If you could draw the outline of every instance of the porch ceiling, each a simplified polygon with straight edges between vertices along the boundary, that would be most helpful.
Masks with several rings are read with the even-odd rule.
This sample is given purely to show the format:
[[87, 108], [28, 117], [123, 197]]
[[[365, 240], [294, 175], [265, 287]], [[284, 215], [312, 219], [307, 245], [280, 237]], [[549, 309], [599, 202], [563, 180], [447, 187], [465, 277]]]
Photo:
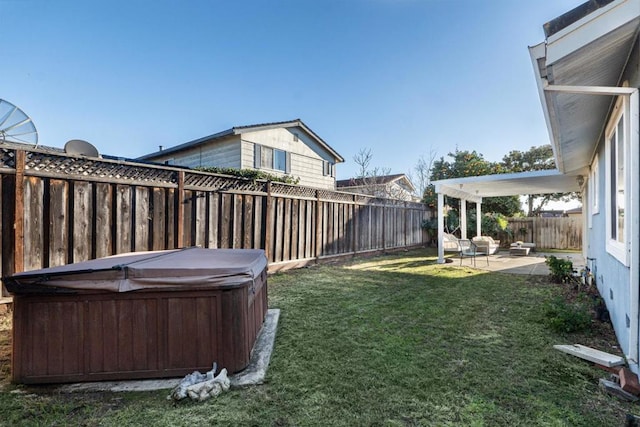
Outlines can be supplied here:
[[540, 171], [470, 177], [433, 181], [437, 193], [474, 202], [481, 202], [482, 198], [488, 197], [539, 194], [561, 193], [568, 192], [580, 192], [578, 181], [579, 172], [564, 174], [557, 170], [544, 170]]

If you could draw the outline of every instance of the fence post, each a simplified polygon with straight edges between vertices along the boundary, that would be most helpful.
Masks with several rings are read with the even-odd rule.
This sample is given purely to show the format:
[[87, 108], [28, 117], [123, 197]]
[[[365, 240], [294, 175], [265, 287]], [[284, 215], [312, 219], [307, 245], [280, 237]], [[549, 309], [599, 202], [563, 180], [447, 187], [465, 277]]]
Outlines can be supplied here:
[[386, 234], [387, 228], [386, 217], [387, 203], [383, 198], [382, 203], [382, 251], [384, 252], [386, 249], [386, 238], [387, 232]]
[[272, 215], [273, 208], [272, 185], [271, 181], [267, 181], [266, 211], [265, 226], [266, 227], [265, 234], [265, 254], [267, 259], [271, 262], [271, 253], [273, 234], [273, 227], [274, 225], [272, 219], [275, 215]]
[[320, 191], [316, 189], [316, 219], [315, 217], [316, 223], [316, 249], [315, 247], [316, 255], [316, 260], [319, 261], [322, 251], [322, 237], [323, 233], [322, 226], [322, 210], [321, 208], [322, 204], [320, 198]]
[[18, 273], [24, 271], [24, 181], [26, 157], [25, 151], [21, 150], [16, 150], [15, 166], [16, 170], [15, 178], [14, 231], [14, 273]]
[[354, 194], [352, 197], [353, 204], [352, 205], [352, 218], [351, 222], [352, 230], [351, 236], [352, 242], [352, 251], [354, 255], [357, 253], [358, 223], [358, 216], [356, 211], [357, 209], [357, 196]]
[[177, 248], [182, 248], [184, 244], [184, 207], [185, 203], [184, 196], [185, 196], [184, 189], [184, 185], [185, 175], [184, 171], [178, 171], [178, 180], [177, 197], [176, 195], [177, 203], [177, 210], [176, 214], [177, 218], [177, 229], [176, 244]]

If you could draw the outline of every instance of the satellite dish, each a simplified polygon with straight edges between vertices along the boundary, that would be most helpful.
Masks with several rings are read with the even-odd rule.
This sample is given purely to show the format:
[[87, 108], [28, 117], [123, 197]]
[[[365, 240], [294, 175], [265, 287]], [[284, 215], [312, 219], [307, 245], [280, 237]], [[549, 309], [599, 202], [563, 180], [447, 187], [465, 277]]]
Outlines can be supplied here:
[[78, 139], [74, 139], [67, 142], [64, 147], [65, 152], [69, 154], [80, 155], [91, 157], [99, 157], [99, 153], [96, 147], [86, 141]]
[[37, 146], [38, 140], [38, 133], [30, 117], [25, 114], [22, 110], [13, 104], [3, 99], [0, 99], [0, 142], [11, 142], [32, 144]]

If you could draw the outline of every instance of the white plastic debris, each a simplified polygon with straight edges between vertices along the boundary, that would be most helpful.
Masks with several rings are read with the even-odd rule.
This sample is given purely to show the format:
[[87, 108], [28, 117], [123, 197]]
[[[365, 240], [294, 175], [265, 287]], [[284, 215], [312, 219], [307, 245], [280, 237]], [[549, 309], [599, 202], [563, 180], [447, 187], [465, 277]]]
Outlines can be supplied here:
[[218, 364], [214, 363], [213, 368], [205, 374], [195, 371], [191, 374], [187, 375], [173, 390], [168, 398], [175, 400], [181, 400], [187, 397], [196, 401], [204, 401], [211, 397], [215, 397], [224, 391], [228, 390], [230, 386], [230, 381], [228, 377], [226, 369], [222, 369], [216, 377], [215, 372]]

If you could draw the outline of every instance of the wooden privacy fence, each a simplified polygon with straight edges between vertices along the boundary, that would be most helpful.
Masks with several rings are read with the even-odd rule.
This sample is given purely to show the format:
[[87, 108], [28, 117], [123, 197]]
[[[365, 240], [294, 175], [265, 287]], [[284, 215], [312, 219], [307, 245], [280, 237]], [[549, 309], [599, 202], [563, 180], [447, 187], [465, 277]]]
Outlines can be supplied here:
[[532, 218], [510, 218], [508, 227], [513, 231], [511, 235], [504, 233], [500, 235], [501, 245], [508, 244], [516, 241], [531, 242], [535, 243], [537, 248], [544, 249], [565, 249], [578, 250], [582, 248], [582, 219], [571, 217], [534, 217]]
[[34, 149], [3, 143], [0, 147], [0, 193], [2, 204], [0, 215], [0, 277], [17, 272], [65, 264], [132, 251], [158, 250], [192, 246], [215, 248], [265, 248], [271, 268], [306, 263], [328, 257], [422, 245], [427, 240], [421, 224], [432, 215], [424, 204], [389, 200], [265, 181], [244, 179], [165, 166], [74, 156], [52, 150]]

